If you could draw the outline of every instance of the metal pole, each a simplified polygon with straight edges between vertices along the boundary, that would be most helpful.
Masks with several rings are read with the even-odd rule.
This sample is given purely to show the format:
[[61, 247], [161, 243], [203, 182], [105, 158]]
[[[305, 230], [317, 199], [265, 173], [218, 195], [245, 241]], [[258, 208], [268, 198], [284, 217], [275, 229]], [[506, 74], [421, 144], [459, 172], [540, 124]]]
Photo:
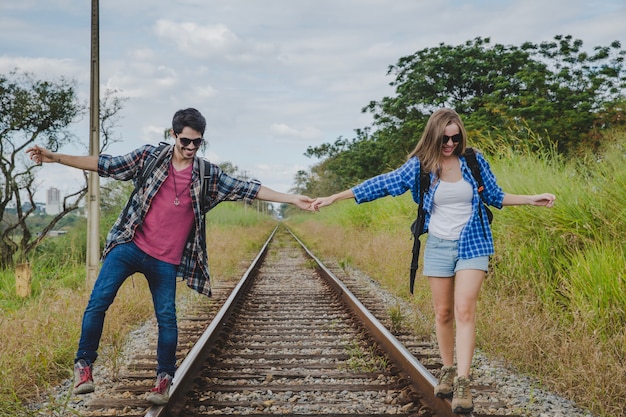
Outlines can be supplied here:
[[[91, 35], [91, 74], [90, 97], [90, 129], [89, 154], [93, 156], [98, 155], [100, 150], [99, 137], [99, 0], [92, 0]], [[99, 237], [100, 209], [99, 204], [100, 196], [99, 177], [97, 173], [90, 171], [88, 174], [88, 201], [87, 250], [86, 258], [87, 274], [87, 283], [91, 286], [95, 282], [99, 268], [99, 256], [100, 252]]]

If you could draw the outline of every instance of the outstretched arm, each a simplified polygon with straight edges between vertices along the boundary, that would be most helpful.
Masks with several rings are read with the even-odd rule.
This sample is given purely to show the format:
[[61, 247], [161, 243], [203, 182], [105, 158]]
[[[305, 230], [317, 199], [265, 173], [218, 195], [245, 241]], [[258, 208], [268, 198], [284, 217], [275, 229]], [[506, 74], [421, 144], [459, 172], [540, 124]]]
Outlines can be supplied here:
[[95, 171], [97, 172], [98, 168], [98, 156], [78, 156], [55, 153], [48, 150], [37, 145], [36, 145], [26, 150], [29, 155], [30, 159], [39, 165], [43, 163], [51, 163], [56, 162], [68, 166], [84, 170]]
[[317, 210], [322, 207], [327, 206], [337, 201], [353, 198], [355, 198], [354, 191], [353, 193], [352, 189], [348, 189], [341, 192], [332, 195], [327, 197], [322, 197], [316, 198], [313, 204], [314, 209]]
[[256, 198], [261, 200], [274, 202], [287, 203], [292, 204], [303, 210], [313, 210], [312, 203], [314, 200], [306, 196], [302, 195], [282, 193], [271, 189], [265, 186], [261, 186], [258, 193]]
[[504, 198], [502, 204], [503, 206], [522, 205], [526, 205], [543, 206], [551, 208], [554, 204], [556, 198], [553, 194], [547, 193], [540, 194], [534, 195], [521, 195], [511, 194], [505, 193]]

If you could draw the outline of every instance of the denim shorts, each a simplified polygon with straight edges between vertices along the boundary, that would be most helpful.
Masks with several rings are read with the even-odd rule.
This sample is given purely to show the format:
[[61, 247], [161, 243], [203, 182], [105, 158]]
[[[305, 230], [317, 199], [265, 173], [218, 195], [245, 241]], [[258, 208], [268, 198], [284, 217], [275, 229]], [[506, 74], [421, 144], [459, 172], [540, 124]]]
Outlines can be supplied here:
[[458, 259], [458, 240], [444, 240], [428, 234], [424, 254], [424, 260], [423, 275], [431, 277], [453, 277], [457, 271], [462, 270], [472, 269], [488, 271], [489, 256], [483, 256], [466, 259]]

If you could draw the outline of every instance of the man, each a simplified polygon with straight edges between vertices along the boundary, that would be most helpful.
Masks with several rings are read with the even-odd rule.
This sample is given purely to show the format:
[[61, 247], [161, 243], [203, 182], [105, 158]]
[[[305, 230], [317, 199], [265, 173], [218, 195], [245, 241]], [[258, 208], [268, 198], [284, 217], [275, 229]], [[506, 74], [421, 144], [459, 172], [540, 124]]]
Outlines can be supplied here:
[[[228, 176], [215, 164], [208, 164], [208, 196], [203, 196], [200, 174], [200, 164], [206, 164], [196, 153], [203, 142], [206, 120], [197, 109], [189, 108], [175, 112], [170, 133], [175, 142], [131, 197], [107, 237], [102, 266], [83, 317], [81, 335], [74, 365], [75, 395], [95, 391], [91, 368], [96, 359], [106, 311], [114, 300], [117, 292], [127, 277], [138, 272], [146, 276], [152, 296], [158, 328], [157, 360], [158, 364], [156, 385], [147, 396], [148, 401], [156, 405], [166, 404], [169, 399], [169, 389], [176, 370], [175, 356], [178, 337], [175, 302], [176, 276], [182, 276], [190, 287], [207, 296], [211, 296], [206, 244], [204, 213], [222, 201], [243, 200], [249, 203], [254, 199], [293, 204], [302, 209], [311, 209], [312, 199], [305, 196], [280, 193], [252, 181], [241, 181]], [[123, 180], [137, 180], [145, 161], [156, 148], [151, 145], [145, 145], [125, 155], [76, 156], [54, 153], [37, 145], [25, 151], [36, 164], [55, 162], [80, 169], [98, 172], [100, 176]]]

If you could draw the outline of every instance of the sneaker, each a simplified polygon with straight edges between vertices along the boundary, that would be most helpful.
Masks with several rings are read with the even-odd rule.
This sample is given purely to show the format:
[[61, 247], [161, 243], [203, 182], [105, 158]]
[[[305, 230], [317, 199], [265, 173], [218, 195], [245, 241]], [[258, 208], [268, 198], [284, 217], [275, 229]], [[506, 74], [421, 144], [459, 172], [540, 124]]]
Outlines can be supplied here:
[[85, 360], [81, 359], [75, 363], [74, 368], [74, 380], [75, 384], [73, 390], [73, 394], [84, 394], [94, 392], [95, 388], [92, 375], [92, 365], [87, 363]]
[[155, 405], [163, 405], [167, 403], [169, 399], [169, 392], [173, 377], [165, 372], [157, 374], [157, 379], [155, 387], [151, 389], [150, 393], [148, 394], [147, 401]]
[[456, 375], [456, 366], [452, 365], [448, 366], [443, 366], [441, 369], [440, 377], [439, 381], [434, 390], [435, 396], [441, 398], [452, 397], [453, 393], [453, 387], [454, 379]]
[[454, 379], [454, 394], [452, 402], [452, 406], [453, 412], [459, 414], [468, 413], [472, 412], [473, 408], [472, 396], [470, 389], [470, 381], [466, 376], [461, 376]]

